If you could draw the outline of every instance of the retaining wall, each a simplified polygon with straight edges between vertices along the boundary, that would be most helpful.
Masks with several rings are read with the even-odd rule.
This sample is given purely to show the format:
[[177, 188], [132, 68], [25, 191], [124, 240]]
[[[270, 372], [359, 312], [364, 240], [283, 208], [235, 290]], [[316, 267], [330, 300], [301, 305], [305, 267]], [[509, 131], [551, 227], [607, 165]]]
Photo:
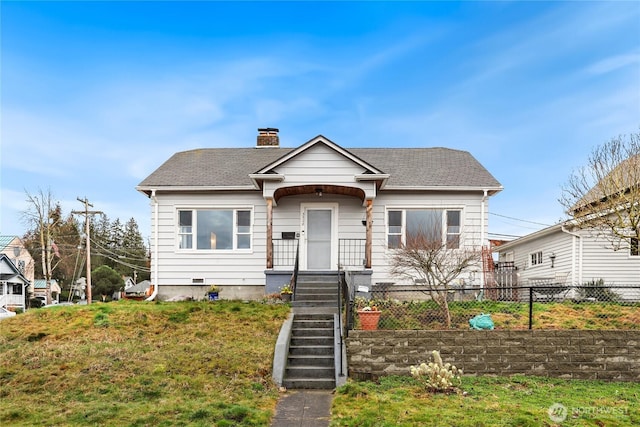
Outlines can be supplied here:
[[429, 331], [419, 330], [373, 331], [351, 330], [346, 341], [349, 376], [358, 379], [375, 379], [387, 375], [409, 375], [410, 366], [432, 361], [431, 350], [439, 350], [444, 362], [449, 362], [462, 369], [466, 375], [495, 375], [506, 376], [517, 374], [557, 377], [569, 379], [593, 379], [623, 381], [640, 381], [640, 331], [598, 330], [557, 330]]

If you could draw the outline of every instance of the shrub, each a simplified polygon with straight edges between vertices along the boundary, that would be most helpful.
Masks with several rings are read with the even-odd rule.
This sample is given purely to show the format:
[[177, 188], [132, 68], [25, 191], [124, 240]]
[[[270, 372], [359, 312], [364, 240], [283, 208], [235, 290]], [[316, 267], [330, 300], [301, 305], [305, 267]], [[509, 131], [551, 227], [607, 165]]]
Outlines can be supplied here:
[[452, 391], [457, 388], [454, 384], [456, 381], [460, 386], [462, 371], [449, 363], [443, 363], [439, 351], [435, 350], [431, 352], [435, 362], [423, 363], [418, 366], [410, 366], [411, 376], [422, 382], [427, 390], [441, 392]]

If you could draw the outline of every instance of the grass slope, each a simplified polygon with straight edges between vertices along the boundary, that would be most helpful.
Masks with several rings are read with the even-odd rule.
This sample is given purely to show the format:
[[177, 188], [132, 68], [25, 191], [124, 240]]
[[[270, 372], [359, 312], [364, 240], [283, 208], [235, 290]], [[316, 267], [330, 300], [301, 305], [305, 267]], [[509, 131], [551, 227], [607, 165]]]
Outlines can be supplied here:
[[274, 345], [280, 328], [289, 311], [288, 306], [224, 301], [213, 303], [199, 302], [157, 303], [123, 301], [115, 303], [33, 310], [0, 323], [0, 425], [199, 426], [239, 426], [268, 425], [279, 394], [271, 379], [271, 366]]

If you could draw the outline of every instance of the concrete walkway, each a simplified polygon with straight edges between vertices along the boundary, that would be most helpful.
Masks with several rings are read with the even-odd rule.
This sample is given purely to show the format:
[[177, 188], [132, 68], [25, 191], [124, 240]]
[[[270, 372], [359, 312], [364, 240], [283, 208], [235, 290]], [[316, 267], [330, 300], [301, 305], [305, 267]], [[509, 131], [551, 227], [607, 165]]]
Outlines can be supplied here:
[[329, 426], [331, 404], [332, 406], [333, 392], [330, 390], [290, 390], [283, 394], [278, 401], [276, 408], [276, 412], [272, 422], [271, 427], [325, 427]]

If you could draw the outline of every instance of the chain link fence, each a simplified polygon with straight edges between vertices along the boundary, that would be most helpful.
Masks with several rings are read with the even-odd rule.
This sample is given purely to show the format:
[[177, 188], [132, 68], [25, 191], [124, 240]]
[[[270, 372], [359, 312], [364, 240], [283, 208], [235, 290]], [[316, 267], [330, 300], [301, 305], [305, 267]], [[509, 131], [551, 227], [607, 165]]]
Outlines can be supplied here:
[[470, 329], [470, 319], [482, 314], [489, 314], [495, 329], [610, 329], [640, 330], [640, 286], [621, 286], [605, 285], [601, 282], [594, 282], [581, 286], [522, 286], [505, 288], [477, 289], [455, 289], [430, 291], [425, 287], [378, 286], [370, 293], [356, 293], [353, 301], [353, 316], [349, 323], [352, 328], [363, 329], [358, 310], [380, 311], [377, 329], [390, 330], [425, 329]]

